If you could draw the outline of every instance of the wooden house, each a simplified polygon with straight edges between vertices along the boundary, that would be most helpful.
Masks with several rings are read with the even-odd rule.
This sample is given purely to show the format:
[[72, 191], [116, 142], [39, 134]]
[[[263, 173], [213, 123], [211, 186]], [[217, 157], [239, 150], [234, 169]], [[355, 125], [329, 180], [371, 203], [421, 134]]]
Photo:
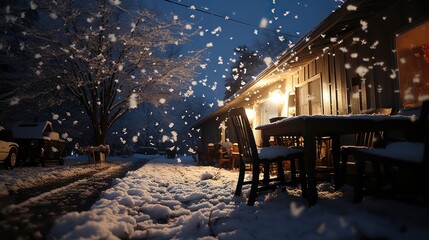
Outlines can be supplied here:
[[[362, 113], [379, 108], [392, 108], [394, 112], [403, 107], [418, 106], [422, 99], [429, 97], [429, 1], [421, 0], [348, 0], [291, 48], [286, 50], [276, 61], [257, 76], [255, 80], [246, 85], [232, 98], [227, 100], [224, 106], [217, 109], [197, 122], [193, 127], [200, 129], [203, 147], [210, 142], [223, 142], [229, 133], [224, 121], [227, 116], [228, 110], [234, 107], [242, 106], [249, 110], [249, 117], [254, 127], [269, 122], [270, 118], [281, 116], [312, 115], [317, 114], [338, 115]], [[256, 142], [260, 143], [260, 133], [255, 131]]]

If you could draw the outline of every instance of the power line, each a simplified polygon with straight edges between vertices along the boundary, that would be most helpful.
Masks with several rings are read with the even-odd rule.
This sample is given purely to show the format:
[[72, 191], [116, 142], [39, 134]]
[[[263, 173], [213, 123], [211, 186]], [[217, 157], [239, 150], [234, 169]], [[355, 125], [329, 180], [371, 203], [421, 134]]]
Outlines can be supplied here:
[[[221, 18], [225, 20], [227, 20], [240, 24], [245, 25], [256, 28], [268, 31], [272, 32], [276, 34], [280, 33], [278, 31], [267, 28], [262, 28], [262, 27], [251, 24], [241, 21], [233, 19], [227, 16], [223, 16], [215, 13], [204, 10], [198, 9], [199, 8], [189, 6], [182, 3], [174, 2], [171, 0], [164, 0], [164, 1], [183, 7], [206, 14], [211, 15], [215, 17]], [[284, 33], [280, 32], [283, 34], [290, 37], [297, 38], [301, 38], [297, 36], [292, 34]]]

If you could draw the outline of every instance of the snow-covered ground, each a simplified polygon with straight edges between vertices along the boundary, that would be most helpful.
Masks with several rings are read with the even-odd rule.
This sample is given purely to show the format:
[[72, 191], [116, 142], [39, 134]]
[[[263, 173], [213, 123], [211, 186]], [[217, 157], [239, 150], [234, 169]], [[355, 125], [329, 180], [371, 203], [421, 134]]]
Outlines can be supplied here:
[[135, 155], [129, 158], [113, 157], [108, 157], [108, 162], [105, 164], [89, 164], [87, 156], [81, 156], [72, 157], [70, 156], [65, 159], [65, 163], [62, 167], [53, 163], [49, 164], [48, 167], [35, 166], [33, 167], [19, 167], [9, 170], [0, 169], [0, 196], [8, 195], [11, 192], [15, 192], [21, 189], [28, 188], [54, 182], [59, 179], [63, 179], [96, 171], [99, 172], [103, 170], [110, 171], [115, 171], [124, 164], [129, 164], [133, 161], [140, 161], [144, 156]]
[[316, 206], [307, 208], [298, 188], [288, 188], [287, 192], [278, 191], [259, 195], [255, 207], [246, 206], [248, 187], [244, 188], [243, 197], [233, 197], [238, 173], [211, 167], [196, 166], [191, 157], [184, 157], [174, 160], [156, 157], [137, 171], [129, 172], [125, 178], [114, 180], [113, 186], [102, 194], [100, 200], [93, 205], [90, 211], [69, 213], [58, 219], [50, 234], [53, 239], [265, 239], [360, 239], [369, 238], [392, 239], [429, 239], [429, 223], [427, 219], [429, 208], [387, 200], [366, 199], [362, 204], [352, 204], [353, 189], [348, 185], [341, 191], [335, 191], [329, 183], [318, 184], [320, 198]]

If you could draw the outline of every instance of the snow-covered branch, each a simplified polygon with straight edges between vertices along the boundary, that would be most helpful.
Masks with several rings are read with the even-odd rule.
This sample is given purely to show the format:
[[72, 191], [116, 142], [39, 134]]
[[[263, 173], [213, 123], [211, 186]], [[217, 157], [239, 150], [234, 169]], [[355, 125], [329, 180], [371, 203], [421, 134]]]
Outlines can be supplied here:
[[[133, 1], [123, 1], [120, 6], [104, 0], [76, 1], [72, 0], [56, 1], [33, 0], [28, 2], [29, 11], [37, 14], [37, 18], [29, 23], [22, 11], [8, 5], [7, 21], [2, 20], [0, 24], [10, 28], [17, 27], [21, 30], [13, 33], [20, 39], [19, 46], [12, 42], [4, 43], [11, 48], [19, 48], [19, 55], [31, 56], [28, 62], [32, 70], [32, 83], [44, 82], [50, 91], [61, 91], [66, 90], [81, 103], [95, 126], [109, 126], [129, 109], [145, 101], [156, 103], [161, 98], [179, 97], [180, 91], [187, 88], [193, 79], [195, 67], [199, 65], [201, 51], [197, 50], [179, 55], [169, 54], [168, 50], [180, 46], [196, 33], [186, 28], [186, 23], [173, 19], [169, 21], [157, 19], [156, 15], [146, 10], [128, 11], [125, 3]], [[3, 39], [7, 39], [7, 34], [3, 34]], [[131, 106], [129, 98], [134, 98]]]

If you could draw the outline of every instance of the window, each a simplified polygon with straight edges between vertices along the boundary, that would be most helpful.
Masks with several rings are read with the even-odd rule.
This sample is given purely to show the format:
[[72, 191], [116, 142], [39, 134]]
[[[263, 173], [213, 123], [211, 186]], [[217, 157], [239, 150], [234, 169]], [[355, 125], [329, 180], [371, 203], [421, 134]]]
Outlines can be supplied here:
[[411, 107], [418, 106], [421, 99], [429, 96], [429, 87], [428, 83], [429, 75], [429, 20], [398, 35], [396, 39], [397, 56], [401, 97], [404, 107]]
[[279, 111], [279, 104], [275, 102], [271, 101], [271, 99], [268, 99], [268, 100], [262, 103], [261, 104], [261, 123], [268, 123], [269, 121], [269, 119], [280, 116]]
[[321, 75], [317, 74], [304, 83], [300, 84], [296, 87], [297, 115], [312, 115], [323, 114], [322, 105]]

